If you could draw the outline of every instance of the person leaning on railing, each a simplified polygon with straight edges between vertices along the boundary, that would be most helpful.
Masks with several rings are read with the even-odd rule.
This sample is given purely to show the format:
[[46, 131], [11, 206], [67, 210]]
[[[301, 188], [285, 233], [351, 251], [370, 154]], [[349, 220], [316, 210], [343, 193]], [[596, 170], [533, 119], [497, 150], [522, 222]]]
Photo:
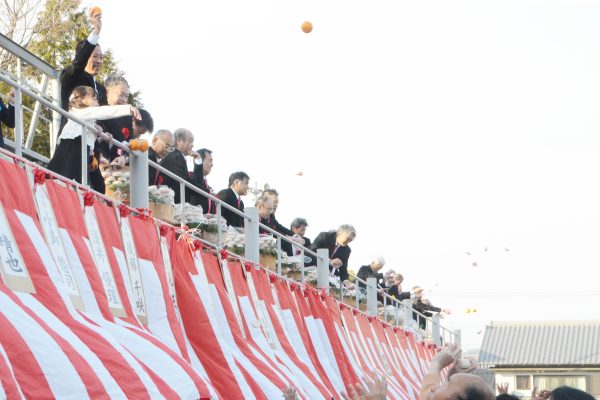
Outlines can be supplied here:
[[9, 128], [14, 128], [15, 124], [15, 119], [14, 96], [14, 88], [7, 94], [7, 106], [0, 100], [0, 148], [5, 148], [4, 138], [2, 132], [2, 123], [6, 125]]
[[[383, 297], [381, 296], [383, 293], [383, 289], [381, 285], [383, 278], [383, 274], [379, 272], [385, 265], [385, 261], [383, 257], [377, 255], [372, 261], [369, 265], [365, 265], [360, 267], [358, 272], [356, 276], [363, 281], [367, 281], [368, 278], [375, 278], [377, 286], [378, 298], [379, 301], [383, 301]], [[358, 281], [357, 285], [360, 291], [364, 294], [366, 291], [366, 286], [362, 282]]]
[[404, 279], [401, 274], [397, 273], [398, 274], [394, 274], [393, 280], [393, 284], [388, 288], [388, 295], [395, 298], [396, 300], [400, 301], [411, 298], [411, 291], [402, 292], [401, 284]]
[[[349, 245], [356, 237], [356, 229], [351, 225], [346, 224], [339, 227], [337, 231], [321, 232], [316, 238], [310, 248], [315, 252], [320, 248], [325, 248], [329, 250], [330, 268], [330, 272], [339, 277], [344, 286], [349, 289], [354, 288], [354, 284], [349, 279], [348, 266], [348, 262], [351, 251]], [[313, 257], [312, 264], [317, 263]]]
[[[249, 176], [245, 172], [239, 171], [231, 174], [229, 178], [229, 187], [220, 191], [217, 195], [218, 198], [227, 204], [237, 209], [242, 212], [244, 211], [244, 203], [241, 197], [247, 194], [249, 182]], [[227, 225], [235, 227], [244, 228], [244, 217], [237, 214], [224, 207], [221, 210], [222, 217], [226, 220]]]
[[[257, 209], [260, 220], [260, 222], [264, 224], [264, 220], [270, 215], [273, 205], [273, 201], [271, 197], [267, 196], [261, 196], [255, 201], [255, 206]], [[261, 227], [259, 227], [259, 233], [264, 234], [269, 234], [271, 233]]]
[[413, 312], [413, 319], [418, 320], [419, 328], [424, 329], [426, 328], [426, 319], [416, 313], [424, 314], [427, 317], [431, 317], [435, 311], [435, 313], [442, 313], [449, 314], [452, 312], [448, 309], [442, 309], [438, 307], [433, 306], [428, 299], [423, 298], [424, 293], [424, 289], [419, 286], [415, 286], [412, 290], [414, 294], [413, 303], [413, 310], [417, 312]]
[[[168, 129], [159, 129], [153, 136], [148, 152], [148, 160], [158, 163], [169, 153], [174, 150], [174, 145], [175, 143], [173, 135]], [[149, 177], [149, 185], [156, 185], [160, 184], [157, 178], [157, 170], [153, 167], [149, 165], [148, 179]]]
[[[185, 157], [191, 155], [194, 138], [192, 132], [184, 128], [177, 128], [174, 133], [175, 149], [169, 153], [161, 160], [160, 165], [187, 182], [192, 183]], [[161, 179], [163, 184], [166, 185], [174, 191], [175, 195], [174, 199], [175, 203], [179, 203], [183, 201], [180, 197], [180, 182], [162, 173], [159, 179]], [[193, 191], [186, 187], [185, 190], [185, 200], [189, 202]]]

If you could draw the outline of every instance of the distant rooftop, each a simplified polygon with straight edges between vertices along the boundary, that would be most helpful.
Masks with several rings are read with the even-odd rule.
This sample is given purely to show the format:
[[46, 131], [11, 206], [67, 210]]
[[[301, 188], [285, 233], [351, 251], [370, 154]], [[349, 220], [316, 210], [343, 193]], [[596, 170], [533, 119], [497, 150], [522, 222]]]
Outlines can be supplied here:
[[481, 367], [516, 367], [543, 366], [547, 367], [576, 366], [600, 366], [600, 320], [586, 321], [550, 321], [528, 322], [492, 322], [486, 329], [479, 357], [479, 363]]

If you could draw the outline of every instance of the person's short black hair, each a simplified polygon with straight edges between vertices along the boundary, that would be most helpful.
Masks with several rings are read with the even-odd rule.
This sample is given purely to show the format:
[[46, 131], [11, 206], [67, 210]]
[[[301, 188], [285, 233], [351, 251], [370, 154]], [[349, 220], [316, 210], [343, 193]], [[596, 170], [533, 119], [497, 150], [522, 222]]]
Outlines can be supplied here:
[[202, 148], [198, 150], [197, 151], [197, 152], [201, 157], [202, 160], [204, 160], [207, 154], [212, 154], [212, 150], [206, 149], [207, 148]]
[[233, 185], [233, 183], [237, 180], [242, 180], [248, 179], [249, 181], [249, 177], [245, 172], [239, 171], [231, 174], [229, 178], [229, 186]]
[[469, 386], [465, 388], [464, 397], [461, 397], [462, 399], [467, 400], [485, 400], [487, 396], [485, 391], [483, 390], [479, 387], [472, 385], [474, 386]]
[[142, 120], [136, 122], [137, 124], [145, 127], [148, 131], [148, 132], [152, 133], [154, 127], [153, 120], [150, 114], [147, 110], [143, 109], [140, 108], [139, 111], [142, 118]]
[[593, 396], [579, 389], [567, 386], [562, 386], [552, 390], [550, 398], [553, 400], [594, 400]]

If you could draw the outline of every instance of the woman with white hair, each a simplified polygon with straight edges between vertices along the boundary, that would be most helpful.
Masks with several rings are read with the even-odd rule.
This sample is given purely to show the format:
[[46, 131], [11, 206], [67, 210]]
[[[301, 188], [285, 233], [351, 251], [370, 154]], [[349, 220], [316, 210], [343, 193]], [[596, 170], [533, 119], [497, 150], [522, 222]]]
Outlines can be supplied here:
[[[378, 292], [382, 293], [383, 291], [382, 287], [384, 275], [379, 272], [385, 265], [385, 261], [383, 257], [378, 256], [373, 259], [369, 265], [361, 266], [357, 274], [357, 278], [365, 281], [369, 278], [376, 278], [377, 284]], [[362, 291], [366, 290], [365, 285], [358, 281], [358, 286]]]

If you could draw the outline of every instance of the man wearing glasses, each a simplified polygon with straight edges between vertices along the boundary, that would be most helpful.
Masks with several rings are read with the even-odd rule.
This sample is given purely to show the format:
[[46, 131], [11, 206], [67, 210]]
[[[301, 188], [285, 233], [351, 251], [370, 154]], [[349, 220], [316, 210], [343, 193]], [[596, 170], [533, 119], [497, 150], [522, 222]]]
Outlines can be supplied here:
[[[157, 131], [153, 137], [150, 148], [148, 150], [148, 159], [154, 162], [159, 163], [168, 154], [174, 150], [174, 144], [175, 144], [173, 135], [168, 129], [162, 129]], [[157, 184], [157, 171], [154, 167], [149, 167], [149, 185], [153, 185]]]

